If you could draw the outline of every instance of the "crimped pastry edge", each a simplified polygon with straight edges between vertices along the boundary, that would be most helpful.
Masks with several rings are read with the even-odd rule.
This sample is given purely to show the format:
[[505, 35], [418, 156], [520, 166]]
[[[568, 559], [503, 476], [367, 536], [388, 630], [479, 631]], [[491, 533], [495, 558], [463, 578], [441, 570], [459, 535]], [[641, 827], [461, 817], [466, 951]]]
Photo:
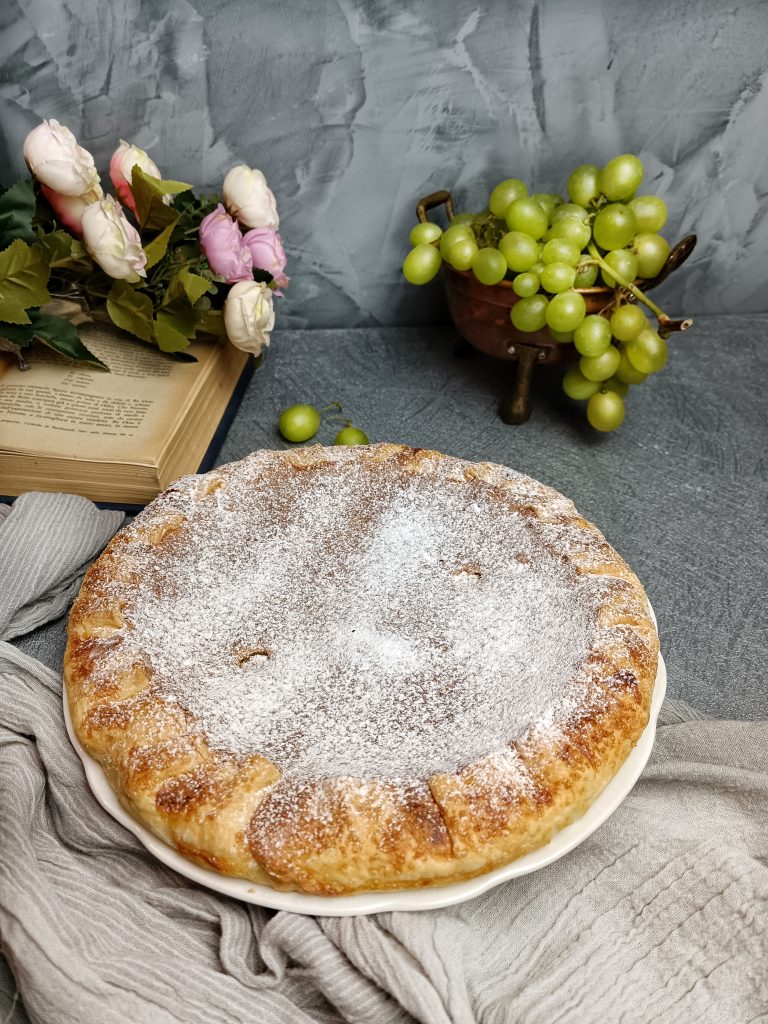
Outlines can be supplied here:
[[[641, 583], [594, 526], [581, 518], [568, 500], [528, 477], [511, 479], [508, 486], [526, 485], [526, 509], [543, 519], [550, 501], [584, 531], [586, 555], [576, 571], [609, 575], [623, 581], [623, 590], [602, 602], [601, 623], [621, 627], [627, 640], [604, 653], [603, 680], [611, 701], [599, 714], [585, 714], [566, 724], [558, 736], [531, 732], [513, 744], [516, 767], [525, 766], [524, 781], [497, 757], [484, 758], [456, 772], [435, 775], [422, 784], [405, 787], [374, 780], [317, 780], [292, 795], [291, 807], [301, 807], [301, 825], [272, 806], [279, 798], [280, 770], [260, 756], [240, 757], [210, 748], [190, 714], [150, 693], [146, 668], [91, 686], [92, 671], [110, 643], [119, 642], [120, 614], [104, 598], [110, 575], [124, 571], [125, 534], [119, 532], [89, 571], [70, 615], [65, 663], [65, 684], [73, 726], [82, 745], [100, 764], [123, 805], [140, 822], [190, 860], [223, 873], [278, 888], [326, 895], [444, 885], [486, 873], [546, 844], [555, 833], [583, 814], [618, 771], [647, 724], [658, 659], [658, 640]], [[431, 460], [451, 457], [398, 445], [373, 445], [357, 450], [356, 457], [378, 461], [394, 459], [405, 472], [428, 471]], [[139, 518], [161, 543], [179, 525], [154, 502]], [[338, 455], [318, 447], [270, 454], [289, 461], [297, 472]], [[468, 479], [495, 480], [503, 467], [454, 461]], [[205, 488], [220, 486], [235, 463], [197, 478]], [[333, 808], [334, 829], [327, 829], [328, 808]], [[322, 818], [325, 827], [311, 827]]]

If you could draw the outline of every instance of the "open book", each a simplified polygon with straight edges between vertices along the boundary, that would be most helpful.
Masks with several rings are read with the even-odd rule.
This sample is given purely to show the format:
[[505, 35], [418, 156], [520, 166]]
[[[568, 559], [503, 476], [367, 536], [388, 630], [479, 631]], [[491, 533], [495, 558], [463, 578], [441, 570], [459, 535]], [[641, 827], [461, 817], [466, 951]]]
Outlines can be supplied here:
[[0, 495], [14, 496], [28, 490], [75, 492], [96, 501], [132, 505], [144, 505], [180, 475], [197, 472], [215, 438], [219, 445], [252, 369], [250, 356], [231, 345], [213, 341], [194, 344], [187, 350], [198, 362], [180, 362], [108, 329], [89, 325], [80, 328], [85, 344], [112, 369], [110, 373], [68, 361], [42, 346], [35, 350], [30, 369], [22, 373], [14, 356], [0, 351]]

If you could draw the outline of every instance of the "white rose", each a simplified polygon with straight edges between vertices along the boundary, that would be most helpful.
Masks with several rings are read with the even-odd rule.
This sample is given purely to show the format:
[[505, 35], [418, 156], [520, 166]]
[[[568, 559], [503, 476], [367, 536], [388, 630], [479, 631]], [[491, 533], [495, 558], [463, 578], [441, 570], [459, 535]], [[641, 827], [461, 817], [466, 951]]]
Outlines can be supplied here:
[[269, 332], [274, 328], [275, 318], [273, 307], [272, 293], [265, 283], [252, 281], [239, 281], [231, 287], [224, 305], [224, 321], [227, 335], [231, 342], [237, 347], [258, 356], [264, 346], [269, 345]]
[[110, 195], [103, 200], [90, 204], [82, 213], [82, 225], [83, 241], [88, 252], [107, 274], [116, 279], [134, 282], [145, 276], [146, 256], [142, 248], [139, 233], [127, 220], [120, 206]]
[[24, 157], [32, 173], [40, 182], [61, 195], [80, 196], [99, 187], [99, 178], [92, 155], [78, 144], [72, 132], [54, 119], [43, 122], [26, 136], [23, 149]]
[[268, 186], [264, 175], [259, 169], [251, 169], [243, 164], [230, 169], [223, 182], [223, 194], [225, 206], [232, 215], [245, 226], [252, 228], [264, 227], [277, 229], [279, 222], [275, 198]]

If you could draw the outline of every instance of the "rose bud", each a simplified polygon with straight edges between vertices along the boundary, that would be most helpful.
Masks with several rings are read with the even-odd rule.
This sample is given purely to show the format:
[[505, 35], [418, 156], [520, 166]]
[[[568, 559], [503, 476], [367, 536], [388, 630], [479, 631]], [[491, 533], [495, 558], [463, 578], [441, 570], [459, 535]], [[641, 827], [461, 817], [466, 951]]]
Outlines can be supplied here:
[[264, 175], [260, 170], [251, 169], [244, 165], [238, 165], [230, 170], [224, 180], [222, 189], [225, 204], [230, 213], [245, 226], [252, 228], [264, 227], [277, 229], [279, 222], [275, 198], [268, 186]]
[[103, 200], [89, 204], [82, 213], [82, 228], [84, 244], [90, 255], [108, 275], [116, 279], [134, 282], [145, 276], [146, 256], [142, 248], [139, 233], [126, 218], [120, 205], [110, 195]]
[[[110, 176], [120, 201], [130, 209], [135, 215], [136, 207], [132, 189], [132, 170], [137, 165], [146, 175], [161, 180], [161, 174], [157, 166], [145, 151], [134, 145], [120, 139], [120, 144], [113, 154], [110, 163]], [[171, 203], [172, 195], [165, 195], [162, 201], [167, 205]]]
[[269, 332], [273, 329], [275, 320], [271, 291], [264, 282], [243, 281], [234, 285], [230, 290], [224, 305], [224, 320], [227, 336], [235, 346], [257, 356], [261, 353], [263, 346], [269, 345]]
[[235, 220], [229, 216], [220, 203], [215, 210], [204, 218], [199, 227], [200, 244], [212, 271], [223, 278], [229, 283], [252, 280], [252, 261], [250, 251], [244, 243], [243, 237]]
[[243, 241], [250, 251], [254, 267], [265, 271], [271, 274], [277, 286], [281, 288], [287, 286], [289, 279], [284, 272], [287, 260], [280, 236], [276, 231], [270, 228], [256, 228], [247, 232], [243, 237]]
[[72, 196], [81, 196], [99, 186], [99, 178], [92, 155], [78, 144], [72, 132], [54, 119], [44, 121], [27, 135], [23, 148], [24, 157], [31, 172], [40, 182], [61, 195]]
[[54, 191], [45, 185], [41, 185], [41, 189], [46, 199], [54, 210], [57, 220], [65, 227], [77, 234], [82, 234], [82, 215], [87, 206], [104, 198], [102, 188], [98, 183], [91, 191], [81, 196], [67, 196]]

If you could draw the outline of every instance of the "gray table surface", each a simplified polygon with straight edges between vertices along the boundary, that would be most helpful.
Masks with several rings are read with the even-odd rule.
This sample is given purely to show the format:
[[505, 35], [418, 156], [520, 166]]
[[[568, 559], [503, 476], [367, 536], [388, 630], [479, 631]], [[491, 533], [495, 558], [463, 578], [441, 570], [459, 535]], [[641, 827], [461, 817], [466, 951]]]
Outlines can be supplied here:
[[[598, 435], [586, 425], [582, 409], [560, 394], [559, 371], [540, 370], [534, 388], [534, 412], [526, 425], [511, 428], [497, 417], [497, 405], [510, 379], [510, 367], [475, 353], [457, 355], [457, 339], [451, 327], [280, 331], [250, 386], [219, 456], [220, 463], [237, 459], [257, 448], [287, 447], [275, 428], [281, 409], [300, 400], [322, 406], [339, 399], [349, 417], [375, 441], [388, 440], [441, 450], [464, 458], [501, 462], [533, 476], [571, 497], [583, 515], [595, 522], [641, 577], [656, 612], [669, 675], [669, 693], [719, 717], [768, 718], [768, 614], [765, 597], [768, 560], [767, 512], [768, 508], [768, 317], [701, 317], [689, 333], [672, 338], [672, 358], [662, 374], [630, 392], [626, 424], [615, 435]], [[52, 666], [60, 667], [64, 643], [63, 619], [21, 639], [18, 646]], [[331, 444], [339, 424], [323, 422], [317, 441]]]

